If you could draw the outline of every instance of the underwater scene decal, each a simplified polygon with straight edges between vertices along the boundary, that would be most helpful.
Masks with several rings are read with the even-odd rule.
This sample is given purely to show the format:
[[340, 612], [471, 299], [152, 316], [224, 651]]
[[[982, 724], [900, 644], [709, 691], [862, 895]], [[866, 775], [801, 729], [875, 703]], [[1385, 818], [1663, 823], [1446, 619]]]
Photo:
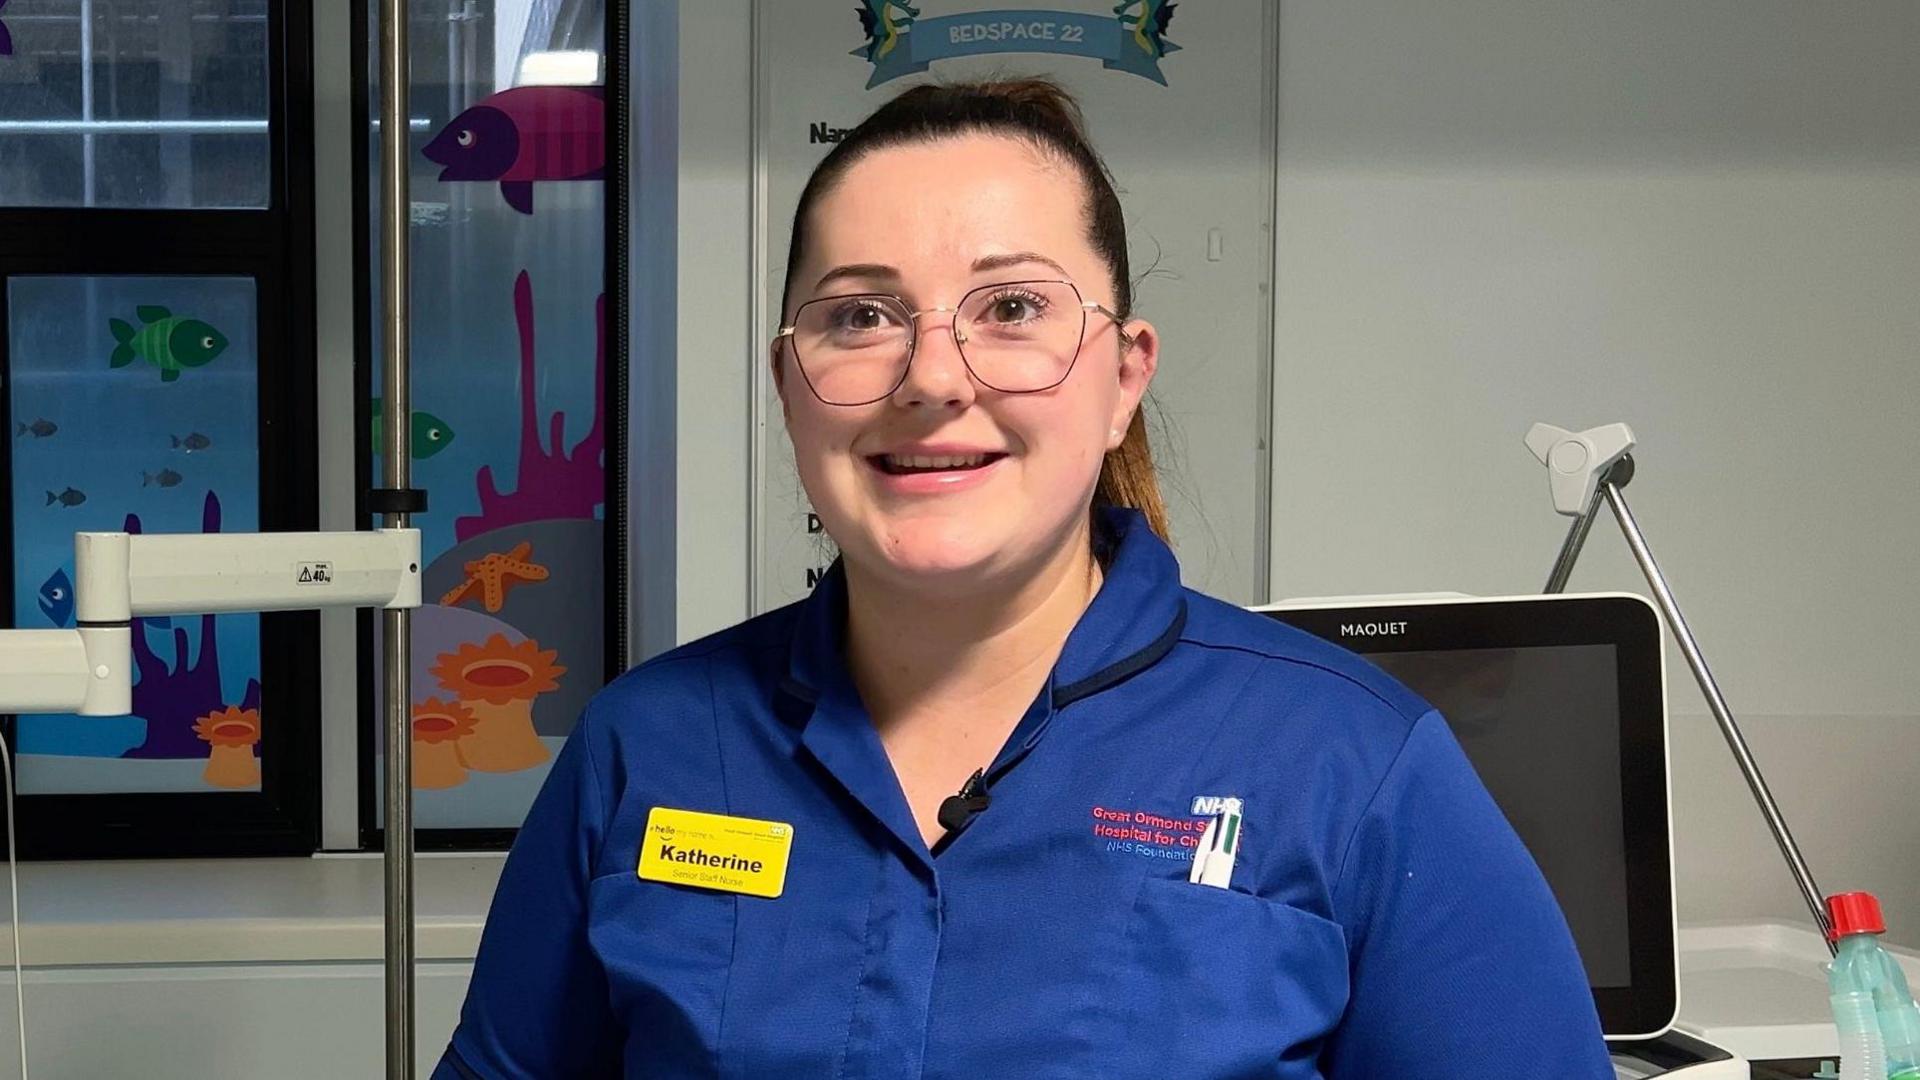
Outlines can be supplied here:
[[[412, 615], [409, 729], [416, 828], [517, 828], [587, 701], [608, 680], [605, 529], [608, 454], [617, 453], [609, 410], [606, 317], [608, 118], [605, 86], [605, 4], [469, 3], [463, 34], [415, 38], [410, 65], [412, 107], [420, 120], [409, 139], [411, 304], [409, 453], [412, 485], [428, 493], [429, 511], [410, 517], [422, 534], [422, 607]], [[378, 282], [362, 285], [371, 336], [362, 406], [372, 418], [371, 482], [382, 483], [382, 318]], [[374, 688], [363, 744], [376, 794], [384, 785], [387, 711], [378, 649], [368, 656]], [[365, 204], [372, 221], [381, 213], [380, 179], [369, 170]], [[370, 236], [369, 265], [380, 265], [377, 229]], [[368, 161], [378, 160], [377, 134], [368, 127]], [[379, 54], [369, 17], [369, 55]], [[368, 101], [378, 92], [369, 64]], [[376, 0], [358, 0], [371, 17]]]
[[[604, 294], [588, 302], [557, 289], [556, 304], [575, 306], [572, 341], [593, 333], [590, 362], [550, 347], [539, 332], [533, 276], [523, 268], [510, 281], [512, 335], [490, 354], [463, 353], [468, 375], [455, 394], [418, 393], [411, 436], [418, 485], [430, 474], [433, 512], [413, 519], [423, 528], [423, 606], [413, 614], [411, 732], [417, 821], [423, 828], [514, 826], [581, 711], [604, 680], [603, 532], [607, 414]], [[420, 417], [451, 433], [457, 424], [463, 435], [422, 445]], [[566, 386], [573, 405], [549, 406], [541, 391]], [[499, 397], [488, 390], [506, 391], [511, 412], [502, 416]], [[483, 400], [495, 407], [490, 418], [476, 408]]]
[[[256, 290], [250, 278], [45, 275], [10, 277], [6, 295], [11, 406], [12, 626], [66, 629], [74, 624], [73, 535], [77, 530], [182, 533], [258, 530], [260, 486]], [[18, 728], [22, 793], [258, 790], [261, 708], [259, 617], [253, 614], [134, 619], [132, 713], [123, 717], [23, 715]]]

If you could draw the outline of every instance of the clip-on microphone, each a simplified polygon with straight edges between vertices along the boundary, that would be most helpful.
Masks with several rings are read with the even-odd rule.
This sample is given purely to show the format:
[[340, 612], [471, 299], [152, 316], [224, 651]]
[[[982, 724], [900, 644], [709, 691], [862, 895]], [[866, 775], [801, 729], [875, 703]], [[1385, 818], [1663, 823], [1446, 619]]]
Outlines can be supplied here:
[[977, 769], [967, 780], [956, 795], [946, 797], [942, 802], [937, 813], [938, 823], [950, 833], [956, 833], [965, 828], [973, 818], [986, 809], [990, 802], [990, 797], [984, 789], [983, 770]]

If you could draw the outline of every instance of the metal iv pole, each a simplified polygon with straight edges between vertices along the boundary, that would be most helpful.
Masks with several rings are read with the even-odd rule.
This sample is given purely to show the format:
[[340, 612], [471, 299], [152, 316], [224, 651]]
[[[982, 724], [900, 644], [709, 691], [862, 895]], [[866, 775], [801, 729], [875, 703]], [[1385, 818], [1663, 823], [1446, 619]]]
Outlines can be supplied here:
[[1609, 505], [1668, 625], [1683, 652], [1728, 745], [1831, 953], [1837, 950], [1824, 901], [1806, 863], [1675, 598], [1621, 492], [1634, 475], [1633, 434], [1626, 424], [1611, 424], [1576, 433], [1538, 422], [1525, 437], [1530, 451], [1549, 470], [1556, 511], [1576, 518], [1555, 561], [1544, 593], [1562, 593], [1602, 503]]
[[[410, 490], [410, 368], [408, 124], [409, 63], [406, 0], [382, 0], [379, 7], [381, 192], [381, 261], [384, 360], [383, 371], [383, 490], [369, 501], [388, 529], [408, 528], [410, 513], [425, 510], [424, 496]], [[412, 1080], [414, 1073], [414, 935], [410, 700], [410, 611], [385, 609], [382, 614], [385, 710], [384, 923], [385, 932], [386, 1076], [391, 1080]]]

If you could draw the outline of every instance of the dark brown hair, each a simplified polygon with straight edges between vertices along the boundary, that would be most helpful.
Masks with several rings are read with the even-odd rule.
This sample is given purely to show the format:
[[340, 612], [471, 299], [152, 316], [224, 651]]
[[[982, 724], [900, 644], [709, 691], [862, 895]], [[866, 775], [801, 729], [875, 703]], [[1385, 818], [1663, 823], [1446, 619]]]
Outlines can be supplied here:
[[[1087, 193], [1088, 238], [1110, 269], [1116, 312], [1125, 318], [1133, 311], [1124, 217], [1107, 168], [1087, 138], [1082, 112], [1073, 97], [1050, 79], [1027, 79], [917, 86], [900, 93], [848, 132], [813, 171], [794, 213], [781, 311], [786, 312], [809, 233], [813, 206], [861, 158], [880, 149], [977, 133], [1007, 134], [1022, 139], [1070, 164], [1080, 177]], [[1121, 445], [1105, 456], [1092, 505], [1128, 507], [1142, 511], [1156, 534], [1169, 537], [1166, 510], [1159, 491], [1141, 409], [1136, 409]]]

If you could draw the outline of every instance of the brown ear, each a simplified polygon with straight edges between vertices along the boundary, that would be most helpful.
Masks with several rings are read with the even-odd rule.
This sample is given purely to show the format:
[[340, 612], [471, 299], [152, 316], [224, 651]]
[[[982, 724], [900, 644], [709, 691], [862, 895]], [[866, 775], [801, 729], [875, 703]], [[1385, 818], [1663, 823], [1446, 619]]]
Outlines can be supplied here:
[[791, 421], [791, 411], [785, 388], [785, 373], [783, 361], [784, 350], [782, 346], [785, 338], [777, 337], [769, 344], [769, 362], [774, 386], [780, 401], [783, 421]]
[[790, 351], [786, 346], [787, 339], [776, 337], [770, 345], [769, 354], [774, 386], [784, 404], [786, 397], [786, 366], [784, 362], [785, 355]]

